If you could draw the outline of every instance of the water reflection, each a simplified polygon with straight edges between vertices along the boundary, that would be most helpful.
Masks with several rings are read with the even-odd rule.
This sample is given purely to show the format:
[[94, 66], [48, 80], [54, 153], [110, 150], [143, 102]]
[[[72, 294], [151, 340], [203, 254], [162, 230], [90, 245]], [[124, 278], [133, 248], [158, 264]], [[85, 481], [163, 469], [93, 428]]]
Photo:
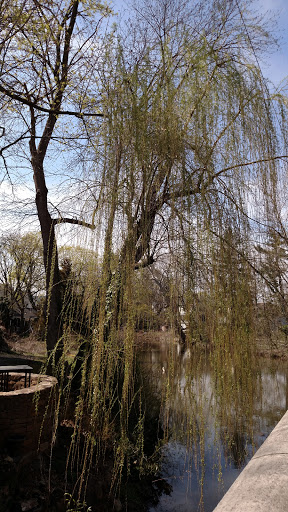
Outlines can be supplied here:
[[221, 370], [215, 361], [215, 357], [203, 352], [197, 353], [188, 349], [183, 351], [177, 343], [163, 342], [148, 348], [141, 353], [141, 362], [146, 368], [163, 403], [162, 424], [167, 436], [167, 441], [163, 448], [163, 460], [161, 474], [173, 488], [170, 495], [163, 494], [158, 505], [150, 508], [150, 512], [188, 512], [198, 511], [209, 512], [213, 510], [223, 495], [237, 477], [239, 473], [271, 431], [287, 409], [287, 364], [267, 360], [227, 358], [221, 362]]

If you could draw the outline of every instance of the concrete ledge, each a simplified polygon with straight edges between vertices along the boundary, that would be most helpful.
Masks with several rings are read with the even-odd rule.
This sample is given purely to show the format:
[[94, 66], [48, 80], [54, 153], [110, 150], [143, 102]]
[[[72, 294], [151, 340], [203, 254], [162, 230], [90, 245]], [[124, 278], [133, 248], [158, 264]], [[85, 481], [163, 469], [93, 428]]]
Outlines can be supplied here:
[[288, 509], [288, 410], [253, 457], [227, 492], [214, 510], [214, 512], [282, 512]]

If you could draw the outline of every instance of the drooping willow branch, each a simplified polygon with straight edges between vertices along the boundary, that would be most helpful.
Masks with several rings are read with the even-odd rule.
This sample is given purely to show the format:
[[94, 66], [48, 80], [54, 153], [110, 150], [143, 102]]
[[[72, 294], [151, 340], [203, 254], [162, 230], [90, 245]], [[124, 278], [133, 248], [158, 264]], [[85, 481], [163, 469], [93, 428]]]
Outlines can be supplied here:
[[267, 285], [272, 292], [279, 295], [284, 302], [287, 303], [285, 297], [271, 282], [264, 274], [261, 270], [255, 266], [243, 252], [236, 248], [233, 244], [229, 243], [226, 239], [212, 229], [210, 227], [209, 232], [215, 236], [223, 242], [243, 259], [257, 275], [259, 275]]

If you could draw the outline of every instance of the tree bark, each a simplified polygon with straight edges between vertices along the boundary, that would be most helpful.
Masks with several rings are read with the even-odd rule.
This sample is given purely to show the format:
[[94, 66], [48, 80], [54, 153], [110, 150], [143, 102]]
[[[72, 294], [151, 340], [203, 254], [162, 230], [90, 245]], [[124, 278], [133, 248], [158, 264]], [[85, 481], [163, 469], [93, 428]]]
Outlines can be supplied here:
[[61, 284], [58, 259], [58, 254], [55, 233], [55, 226], [48, 209], [47, 195], [48, 191], [45, 180], [42, 159], [37, 153], [32, 158], [32, 165], [34, 173], [34, 178], [36, 193], [36, 204], [38, 216], [40, 224], [43, 244], [43, 251], [46, 280], [46, 304], [45, 308], [46, 326], [46, 330], [45, 335], [48, 355], [52, 352], [62, 334], [61, 319], [62, 302], [61, 297]]

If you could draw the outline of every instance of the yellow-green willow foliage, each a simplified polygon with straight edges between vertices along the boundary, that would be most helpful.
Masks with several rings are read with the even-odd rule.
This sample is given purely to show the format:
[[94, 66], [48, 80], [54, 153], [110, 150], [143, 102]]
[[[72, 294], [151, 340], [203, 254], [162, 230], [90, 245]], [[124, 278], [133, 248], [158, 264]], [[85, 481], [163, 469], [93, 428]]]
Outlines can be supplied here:
[[[115, 480], [119, 477], [133, 450], [140, 450], [139, 459], [143, 458], [143, 417], [145, 412], [140, 390], [135, 388], [134, 342], [135, 311], [133, 289], [136, 272], [157, 262], [159, 270], [168, 260], [170, 267], [170, 303], [172, 314], [182, 305], [188, 320], [189, 339], [207, 341], [213, 345], [212, 359], [218, 398], [227, 402], [226, 425], [235, 399], [243, 409], [249, 406], [246, 399], [251, 387], [250, 375], [252, 356], [254, 282], [250, 257], [252, 229], [248, 220], [254, 207], [251, 191], [257, 187], [262, 190], [263, 210], [277, 183], [277, 164], [281, 151], [281, 136], [277, 123], [276, 107], [268, 97], [268, 90], [255, 61], [255, 53], [268, 37], [261, 25], [246, 12], [241, 2], [202, 2], [199, 8], [179, 2], [144, 2], [140, 17], [129, 28], [129, 34], [113, 33], [105, 48], [102, 66], [98, 73], [104, 119], [97, 127], [91, 120], [84, 125], [95, 145], [95, 161], [90, 183], [95, 179], [94, 194], [89, 201], [90, 207], [96, 197], [93, 220], [102, 235], [101, 277], [90, 325], [91, 332], [80, 370], [82, 377], [75, 412], [75, 439], [87, 430], [86, 447], [81, 464], [82, 478], [91, 461], [92, 449], [96, 442], [100, 454], [106, 440], [118, 432], [115, 448]], [[134, 449], [131, 443], [131, 411], [137, 403], [140, 421], [134, 431]], [[173, 375], [173, 361], [169, 369], [164, 403], [169, 404]], [[72, 462], [78, 450], [76, 442], [71, 449]], [[180, 278], [184, 282], [179, 293], [177, 287]]]
[[[215, 266], [213, 283], [215, 302], [215, 327], [211, 360], [213, 365], [217, 398], [222, 405], [219, 421], [226, 429], [226, 436], [231, 436], [235, 427], [235, 415], [237, 410], [238, 417], [247, 419], [246, 429], [251, 435], [249, 422], [252, 423], [252, 410], [253, 396], [256, 391], [253, 387], [254, 372], [257, 371], [257, 364], [254, 353], [255, 349], [256, 328], [255, 310], [256, 301], [253, 295], [254, 287], [253, 275], [247, 261], [248, 256], [240, 239], [232, 241], [232, 230], [228, 228], [219, 244], [219, 260]], [[238, 429], [241, 433], [240, 425]]]

